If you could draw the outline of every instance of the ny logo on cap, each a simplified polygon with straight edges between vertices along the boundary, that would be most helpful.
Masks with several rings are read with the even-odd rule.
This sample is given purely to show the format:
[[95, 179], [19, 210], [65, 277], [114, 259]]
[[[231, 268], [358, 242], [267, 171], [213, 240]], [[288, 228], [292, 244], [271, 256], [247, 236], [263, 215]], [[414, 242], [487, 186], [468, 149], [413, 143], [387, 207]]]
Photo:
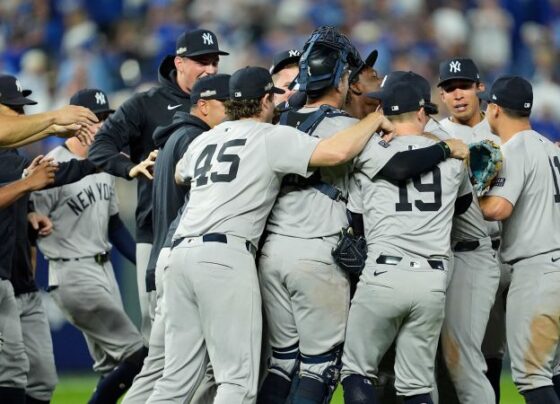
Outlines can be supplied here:
[[97, 105], [98, 104], [106, 104], [106, 100], [105, 95], [101, 92], [96, 92], [95, 97]]
[[528, 109], [529, 108], [531, 107], [531, 103], [524, 103], [524, 108]]
[[234, 96], [237, 97], [241, 97], [242, 95], [243, 94], [239, 91], [238, 91], [234, 93]]
[[289, 57], [295, 57], [300, 56], [300, 52], [297, 50], [289, 50]]
[[22, 91], [22, 87], [18, 79], [17, 81], [16, 79], [15, 83], [17, 90], [17, 91], [21, 93]]
[[457, 73], [461, 71], [461, 63], [458, 61], [451, 61], [449, 65], [449, 71], [452, 73]]
[[206, 45], [212, 45], [214, 44], [213, 39], [211, 33], [207, 32], [205, 33], [203, 33], [202, 36], [203, 43]]

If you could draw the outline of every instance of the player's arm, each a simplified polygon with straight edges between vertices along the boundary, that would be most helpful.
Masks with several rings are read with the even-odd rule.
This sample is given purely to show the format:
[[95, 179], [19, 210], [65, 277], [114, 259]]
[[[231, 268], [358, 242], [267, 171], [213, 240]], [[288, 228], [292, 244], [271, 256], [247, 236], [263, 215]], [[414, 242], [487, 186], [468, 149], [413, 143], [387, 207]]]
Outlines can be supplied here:
[[396, 153], [385, 165], [381, 170], [380, 174], [389, 179], [397, 181], [405, 180], [422, 174], [433, 169], [438, 164], [448, 158], [464, 159], [468, 157], [469, 151], [468, 146], [462, 141], [458, 139], [447, 139], [431, 146], [423, 148], [404, 151]]
[[136, 264], [136, 243], [132, 236], [120, 218], [118, 213], [110, 216], [108, 231], [110, 241], [124, 257], [134, 264]]
[[490, 189], [479, 201], [480, 206], [485, 219], [492, 221], [501, 221], [510, 217], [513, 212], [514, 207], [523, 190], [525, 179], [525, 165], [528, 157], [525, 150], [519, 144], [515, 144], [509, 142], [501, 146], [504, 158], [502, 167], [496, 178], [493, 181]]
[[501, 221], [506, 219], [510, 217], [513, 211], [513, 204], [504, 197], [496, 196], [485, 196], [478, 200], [484, 216], [486, 220], [493, 221]]
[[95, 165], [104, 171], [110, 174], [127, 179], [131, 179], [130, 173], [136, 164], [120, 152], [135, 139], [141, 132], [140, 128], [144, 120], [144, 115], [140, 107], [140, 100], [139, 96], [133, 96], [117, 109], [104, 123], [96, 135], [93, 143], [88, 152], [88, 159]]
[[376, 132], [380, 132], [391, 135], [394, 129], [393, 124], [384, 116], [379, 112], [374, 112], [369, 114], [363, 119], [354, 125], [345, 129], [326, 139], [322, 139], [318, 144], [313, 152], [309, 161], [309, 167], [335, 166], [345, 163], [349, 161], [361, 152], [371, 137]]
[[10, 205], [29, 192], [36, 190], [42, 189], [54, 183], [55, 173], [58, 168], [54, 166], [48, 161], [43, 162], [38, 164], [34, 167], [28, 170], [28, 174], [25, 178], [13, 182], [4, 186], [0, 187], [0, 210]]
[[98, 122], [97, 117], [88, 109], [83, 107], [70, 105], [57, 110], [43, 113], [23, 116], [10, 116], [2, 115], [0, 118], [0, 147], [8, 147], [13, 148], [25, 145], [34, 142], [52, 134], [63, 135], [71, 135], [83, 127], [87, 127], [92, 124]]

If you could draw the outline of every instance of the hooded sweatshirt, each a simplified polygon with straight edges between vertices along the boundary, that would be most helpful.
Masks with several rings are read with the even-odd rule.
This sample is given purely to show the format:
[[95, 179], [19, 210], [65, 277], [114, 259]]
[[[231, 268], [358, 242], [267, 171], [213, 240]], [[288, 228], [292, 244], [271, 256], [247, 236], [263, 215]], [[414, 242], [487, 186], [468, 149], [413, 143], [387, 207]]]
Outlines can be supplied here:
[[[113, 175], [129, 179], [128, 172], [137, 164], [144, 160], [155, 147], [152, 136], [157, 127], [168, 125], [176, 111], [189, 111], [191, 106], [190, 95], [181, 90], [176, 81], [176, 71], [174, 65], [174, 56], [168, 56], [162, 62], [159, 68], [158, 75], [159, 85], [145, 92], [135, 94], [118, 108], [105, 122], [97, 134], [93, 143], [90, 148], [88, 157], [96, 166]], [[136, 243], [152, 243], [153, 239], [152, 220], [152, 182], [140, 175], [137, 186], [136, 237]], [[130, 159], [120, 152], [127, 147], [130, 149]]]
[[155, 164], [153, 186], [153, 208], [155, 219], [153, 228], [154, 232], [153, 244], [148, 265], [147, 284], [147, 291], [154, 290], [155, 286], [155, 267], [161, 248], [165, 246], [166, 238], [171, 224], [176, 217], [180, 209], [188, 201], [188, 187], [177, 185], [175, 181], [175, 167], [186, 151], [191, 142], [202, 133], [211, 128], [202, 120], [193, 115], [180, 111], [174, 114], [172, 123], [167, 126], [158, 128], [155, 132], [153, 138], [156, 145], [160, 150]]

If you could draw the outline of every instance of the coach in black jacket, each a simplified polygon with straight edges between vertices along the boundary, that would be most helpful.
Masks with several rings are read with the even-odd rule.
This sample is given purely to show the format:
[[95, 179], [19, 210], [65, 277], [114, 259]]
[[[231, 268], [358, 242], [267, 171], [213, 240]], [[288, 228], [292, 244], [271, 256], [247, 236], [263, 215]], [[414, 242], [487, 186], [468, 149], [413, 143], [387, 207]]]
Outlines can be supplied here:
[[[219, 56], [229, 54], [220, 50], [215, 34], [208, 30], [199, 29], [181, 34], [176, 43], [176, 56], [166, 56], [159, 68], [159, 85], [145, 92], [136, 94], [124, 103], [105, 123], [96, 136], [93, 144], [90, 148], [88, 157], [96, 166], [113, 175], [130, 179], [130, 170], [138, 163], [146, 158], [155, 147], [152, 137], [156, 128], [171, 123], [173, 115], [179, 110], [188, 112], [191, 106], [190, 93], [197, 79], [217, 73]], [[152, 184], [148, 179], [139, 177], [137, 186], [138, 204], [136, 212], [137, 272], [138, 291], [142, 316], [142, 335], [148, 342], [151, 326], [149, 311], [148, 295], [145, 286], [145, 273], [153, 240], [152, 217]], [[130, 150], [130, 159], [120, 152], [128, 146]]]

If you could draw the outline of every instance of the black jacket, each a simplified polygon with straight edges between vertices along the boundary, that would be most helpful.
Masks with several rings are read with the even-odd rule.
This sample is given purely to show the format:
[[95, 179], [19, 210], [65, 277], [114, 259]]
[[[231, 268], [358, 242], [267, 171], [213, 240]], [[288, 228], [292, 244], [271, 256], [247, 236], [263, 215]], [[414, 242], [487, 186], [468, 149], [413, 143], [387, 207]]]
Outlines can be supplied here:
[[[25, 195], [9, 206], [0, 210], [0, 269], [0, 279], [10, 279], [16, 295], [23, 293], [32, 292], [37, 290], [32, 270], [30, 256], [30, 244], [27, 219], [29, 195]], [[0, 149], [0, 186], [21, 179], [23, 171], [30, 163], [30, 159], [19, 154], [17, 150], [11, 149]], [[95, 166], [87, 160], [80, 160], [75, 159], [59, 163], [59, 169], [55, 176], [55, 181], [51, 188], [77, 181], [86, 176], [96, 172]]]
[[[165, 127], [158, 128], [154, 134], [154, 142], [160, 150], [156, 161], [153, 184], [153, 207], [155, 216], [153, 245], [148, 266], [148, 271], [153, 273], [146, 278], [152, 278], [159, 253], [164, 244], [170, 225], [176, 217], [179, 210], [186, 202], [188, 198], [188, 187], [176, 185], [174, 176], [176, 164], [182, 157], [190, 144], [196, 137], [211, 128], [205, 122], [194, 116], [184, 112], [177, 112], [174, 116], [171, 124]], [[152, 281], [147, 281], [148, 290], [154, 290]]]
[[[133, 166], [144, 160], [155, 147], [152, 137], [157, 127], [167, 125], [172, 120], [173, 114], [179, 110], [190, 111], [190, 95], [182, 91], [175, 81], [176, 72], [173, 61], [174, 56], [168, 56], [162, 62], [159, 68], [158, 77], [160, 84], [145, 92], [135, 94], [117, 109], [106, 121], [95, 137], [94, 143], [90, 148], [88, 157], [96, 166], [113, 175], [129, 179], [128, 173]], [[152, 243], [152, 182], [143, 177], [138, 178], [136, 220], [136, 241], [142, 243]], [[120, 153], [128, 146], [130, 150], [130, 158]]]

